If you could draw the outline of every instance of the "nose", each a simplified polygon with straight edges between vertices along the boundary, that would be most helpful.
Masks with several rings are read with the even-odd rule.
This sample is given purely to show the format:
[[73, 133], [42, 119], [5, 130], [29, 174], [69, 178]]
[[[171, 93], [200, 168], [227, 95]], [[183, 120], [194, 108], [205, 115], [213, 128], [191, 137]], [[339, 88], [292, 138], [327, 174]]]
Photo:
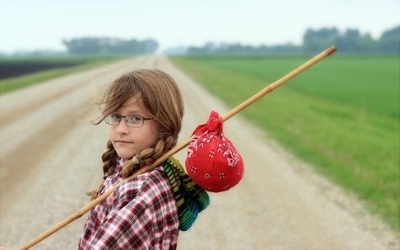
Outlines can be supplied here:
[[129, 133], [129, 128], [126, 123], [125, 117], [122, 117], [119, 123], [116, 127], [116, 133], [121, 134], [125, 134]]

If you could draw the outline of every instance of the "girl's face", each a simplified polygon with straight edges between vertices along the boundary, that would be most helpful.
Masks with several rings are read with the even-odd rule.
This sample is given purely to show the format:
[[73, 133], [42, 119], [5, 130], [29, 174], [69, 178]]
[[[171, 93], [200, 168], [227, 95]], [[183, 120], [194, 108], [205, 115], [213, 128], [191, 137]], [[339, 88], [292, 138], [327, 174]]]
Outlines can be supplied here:
[[[114, 126], [109, 124], [109, 129], [110, 139], [117, 153], [120, 158], [130, 159], [139, 152], [147, 148], [152, 147], [159, 135], [159, 131], [154, 120], [145, 120], [143, 126], [135, 128], [128, 127], [126, 123], [125, 118], [121, 118], [119, 124]], [[141, 104], [141, 100], [138, 95], [136, 95], [127, 100], [120, 108], [113, 113], [120, 116], [135, 115], [146, 118], [152, 118], [150, 114], [146, 112]]]

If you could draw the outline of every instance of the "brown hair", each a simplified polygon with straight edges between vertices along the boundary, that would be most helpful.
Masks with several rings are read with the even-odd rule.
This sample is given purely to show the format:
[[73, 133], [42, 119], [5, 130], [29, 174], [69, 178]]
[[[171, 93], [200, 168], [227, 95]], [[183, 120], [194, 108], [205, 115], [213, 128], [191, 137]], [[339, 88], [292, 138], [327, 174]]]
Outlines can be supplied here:
[[[181, 129], [181, 124], [184, 110], [182, 98], [179, 90], [173, 78], [164, 72], [157, 70], [142, 69], [130, 72], [123, 75], [114, 81], [106, 90], [101, 101], [98, 103], [102, 111], [102, 115], [94, 124], [99, 124], [110, 114], [120, 108], [125, 101], [134, 96], [139, 94], [143, 106], [147, 112], [149, 112], [156, 122], [160, 133], [158, 140], [155, 142], [154, 147], [145, 149], [135, 155], [138, 160], [138, 165], [131, 161], [127, 161], [123, 167], [122, 172], [122, 176], [126, 178], [133, 174], [137, 167], [149, 165], [176, 145], [179, 133]], [[107, 141], [107, 149], [102, 156], [103, 166], [103, 171], [105, 176], [112, 175], [115, 171], [118, 156], [111, 142]], [[93, 192], [89, 194], [93, 197]]]

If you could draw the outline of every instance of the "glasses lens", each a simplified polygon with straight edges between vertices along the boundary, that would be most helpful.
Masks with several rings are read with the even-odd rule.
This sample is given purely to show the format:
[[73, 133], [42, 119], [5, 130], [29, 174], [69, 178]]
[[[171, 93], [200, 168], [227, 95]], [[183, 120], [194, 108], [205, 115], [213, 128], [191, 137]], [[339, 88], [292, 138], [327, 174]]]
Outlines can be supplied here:
[[131, 127], [141, 127], [143, 125], [143, 121], [144, 121], [142, 117], [138, 116], [126, 116], [127, 125]]
[[121, 117], [115, 114], [112, 114], [108, 116], [105, 120], [106, 123], [110, 125], [118, 125], [120, 120], [121, 120]]

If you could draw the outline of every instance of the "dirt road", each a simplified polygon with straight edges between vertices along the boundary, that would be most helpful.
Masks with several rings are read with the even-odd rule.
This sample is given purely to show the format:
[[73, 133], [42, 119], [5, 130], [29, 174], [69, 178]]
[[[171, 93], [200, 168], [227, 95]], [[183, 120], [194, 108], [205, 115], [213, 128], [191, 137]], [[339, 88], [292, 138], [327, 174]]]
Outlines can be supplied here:
[[[220, 101], [209, 94], [176, 68], [163, 56], [139, 58], [117, 62], [97, 69], [60, 78], [0, 97], [0, 199], [0, 245], [17, 248], [87, 204], [88, 200], [84, 193], [99, 184], [101, 179], [101, 157], [107, 138], [106, 125], [92, 126], [89, 121], [97, 117], [98, 111], [90, 102], [94, 92], [124, 72], [137, 68], [158, 68], [171, 74], [179, 84], [185, 100], [185, 116], [181, 140], [185, 140], [196, 126], [206, 121], [212, 108], [222, 115], [229, 111]], [[225, 133], [238, 148], [245, 160], [245, 177], [239, 185], [226, 193], [211, 194], [211, 206], [202, 213], [191, 230], [180, 234], [178, 249], [399, 249], [398, 238], [391, 234], [379, 220], [365, 212], [361, 203], [314, 173], [309, 166], [301, 162], [283, 150], [265, 134], [240, 117], [234, 117], [225, 124]], [[34, 249], [73, 249], [78, 241], [85, 218], [81, 218], [37, 245]], [[182, 151], [177, 156], [183, 163], [186, 151]]]

